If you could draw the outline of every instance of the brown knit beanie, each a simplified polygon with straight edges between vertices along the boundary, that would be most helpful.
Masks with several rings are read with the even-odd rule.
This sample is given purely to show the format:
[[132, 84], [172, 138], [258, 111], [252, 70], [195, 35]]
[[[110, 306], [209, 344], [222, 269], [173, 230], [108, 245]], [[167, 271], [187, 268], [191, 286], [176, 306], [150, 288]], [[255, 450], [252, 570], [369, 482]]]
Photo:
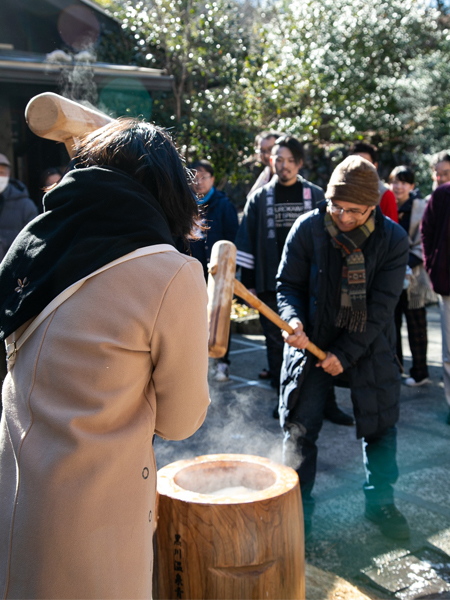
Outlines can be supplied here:
[[370, 206], [378, 205], [380, 200], [379, 179], [376, 169], [369, 161], [357, 155], [351, 155], [338, 165], [333, 172], [325, 193], [326, 198], [335, 201], [343, 201], [361, 205]]

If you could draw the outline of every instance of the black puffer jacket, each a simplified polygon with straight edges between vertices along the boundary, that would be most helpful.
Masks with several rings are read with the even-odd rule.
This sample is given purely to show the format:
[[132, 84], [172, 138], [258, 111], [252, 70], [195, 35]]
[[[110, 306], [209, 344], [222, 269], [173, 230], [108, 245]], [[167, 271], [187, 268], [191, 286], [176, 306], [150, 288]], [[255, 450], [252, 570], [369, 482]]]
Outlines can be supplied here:
[[[396, 340], [394, 321], [394, 310], [401, 293], [409, 254], [408, 238], [403, 229], [391, 220], [384, 217], [378, 207], [375, 214], [375, 230], [362, 248], [365, 259], [367, 290], [367, 318], [366, 331], [362, 333], [351, 333], [334, 325], [340, 305], [340, 289], [343, 258], [339, 250], [334, 248], [324, 226], [325, 202], [318, 209], [298, 219], [288, 236], [277, 276], [277, 293], [280, 316], [287, 321], [296, 316], [301, 320], [310, 339], [325, 351], [330, 351], [338, 357], [349, 379], [357, 427], [357, 438], [373, 435], [394, 425], [398, 419], [398, 406], [400, 391], [400, 370], [395, 356]], [[282, 424], [297, 400], [299, 390], [305, 375], [315, 360], [309, 354], [286, 345], [281, 381], [281, 404]]]

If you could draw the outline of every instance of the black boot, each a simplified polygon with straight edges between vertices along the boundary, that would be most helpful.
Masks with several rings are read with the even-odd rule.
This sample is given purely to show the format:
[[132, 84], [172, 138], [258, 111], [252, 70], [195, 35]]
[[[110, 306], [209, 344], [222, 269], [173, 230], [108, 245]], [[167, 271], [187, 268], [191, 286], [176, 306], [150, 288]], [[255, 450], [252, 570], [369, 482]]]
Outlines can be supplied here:
[[333, 386], [328, 394], [324, 410], [324, 419], [328, 420], [335, 424], [349, 426], [354, 426], [354, 419], [349, 415], [345, 413], [338, 407], [335, 395], [334, 388]]
[[408, 524], [405, 518], [393, 503], [379, 506], [366, 504], [365, 513], [365, 517], [376, 524], [380, 529], [381, 533], [387, 537], [398, 540], [407, 540], [410, 536], [410, 532]]

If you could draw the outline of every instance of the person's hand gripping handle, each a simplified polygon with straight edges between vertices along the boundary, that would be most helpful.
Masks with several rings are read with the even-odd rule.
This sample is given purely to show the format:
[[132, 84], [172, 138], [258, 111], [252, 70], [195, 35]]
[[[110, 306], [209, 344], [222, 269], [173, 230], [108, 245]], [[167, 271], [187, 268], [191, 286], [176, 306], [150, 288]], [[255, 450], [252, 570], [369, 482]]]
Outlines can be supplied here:
[[[307, 348], [310, 343], [303, 329], [303, 325], [298, 318], [292, 318], [289, 324], [293, 332], [292, 335], [283, 331], [283, 337], [288, 344], [294, 347], [301, 349]], [[314, 353], [319, 359], [315, 367], [322, 367], [324, 371], [332, 376], [336, 376], [343, 372], [343, 368], [341, 362], [333, 353], [329, 352], [325, 353], [318, 349], [322, 353], [322, 357]]]
[[[294, 330], [289, 323], [281, 319], [279, 315], [248, 290], [242, 283], [235, 279], [234, 284], [234, 293], [238, 296], [246, 301], [250, 305], [261, 313], [287, 333], [289, 335], [283, 335], [283, 336], [287, 342], [289, 337], [294, 335]], [[325, 361], [328, 355], [315, 345], [309, 341], [305, 334], [302, 332], [304, 337], [306, 338], [306, 345], [304, 347], [321, 361]]]

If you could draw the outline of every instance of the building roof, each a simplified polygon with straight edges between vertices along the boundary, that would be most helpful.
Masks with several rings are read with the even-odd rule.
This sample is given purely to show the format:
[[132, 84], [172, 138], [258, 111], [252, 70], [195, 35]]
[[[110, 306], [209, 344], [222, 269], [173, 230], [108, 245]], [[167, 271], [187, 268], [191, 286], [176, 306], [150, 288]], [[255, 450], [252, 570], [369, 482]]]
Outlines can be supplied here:
[[106, 63], [92, 63], [88, 66], [84, 63], [73, 60], [69, 63], [60, 63], [48, 62], [45, 55], [0, 49], [0, 82], [47, 84], [54, 86], [58, 85], [62, 70], [73, 69], [79, 67], [92, 68], [95, 83], [100, 86], [107, 83], [114, 87], [114, 81], [119, 88], [119, 81], [137, 80], [149, 91], [163, 90], [168, 91], [172, 89], [172, 77], [166, 75], [163, 70], [133, 66], [117, 65]]
[[[92, 0], [0, 0], [0, 82], [36, 84], [57, 87], [60, 82], [62, 73], [70, 76], [70, 70], [85, 68], [86, 72], [92, 71], [95, 84], [101, 87], [108, 85], [109, 89], [120, 89], [133, 83], [142, 85], [147, 91], [169, 91], [172, 87], [172, 77], [166, 75], [164, 70], [102, 62], [82, 62], [83, 49], [91, 46], [95, 53], [99, 40], [106, 34], [111, 35], [119, 44], [123, 34], [120, 23]], [[62, 59], [51, 57], [55, 54], [61, 55]]]

